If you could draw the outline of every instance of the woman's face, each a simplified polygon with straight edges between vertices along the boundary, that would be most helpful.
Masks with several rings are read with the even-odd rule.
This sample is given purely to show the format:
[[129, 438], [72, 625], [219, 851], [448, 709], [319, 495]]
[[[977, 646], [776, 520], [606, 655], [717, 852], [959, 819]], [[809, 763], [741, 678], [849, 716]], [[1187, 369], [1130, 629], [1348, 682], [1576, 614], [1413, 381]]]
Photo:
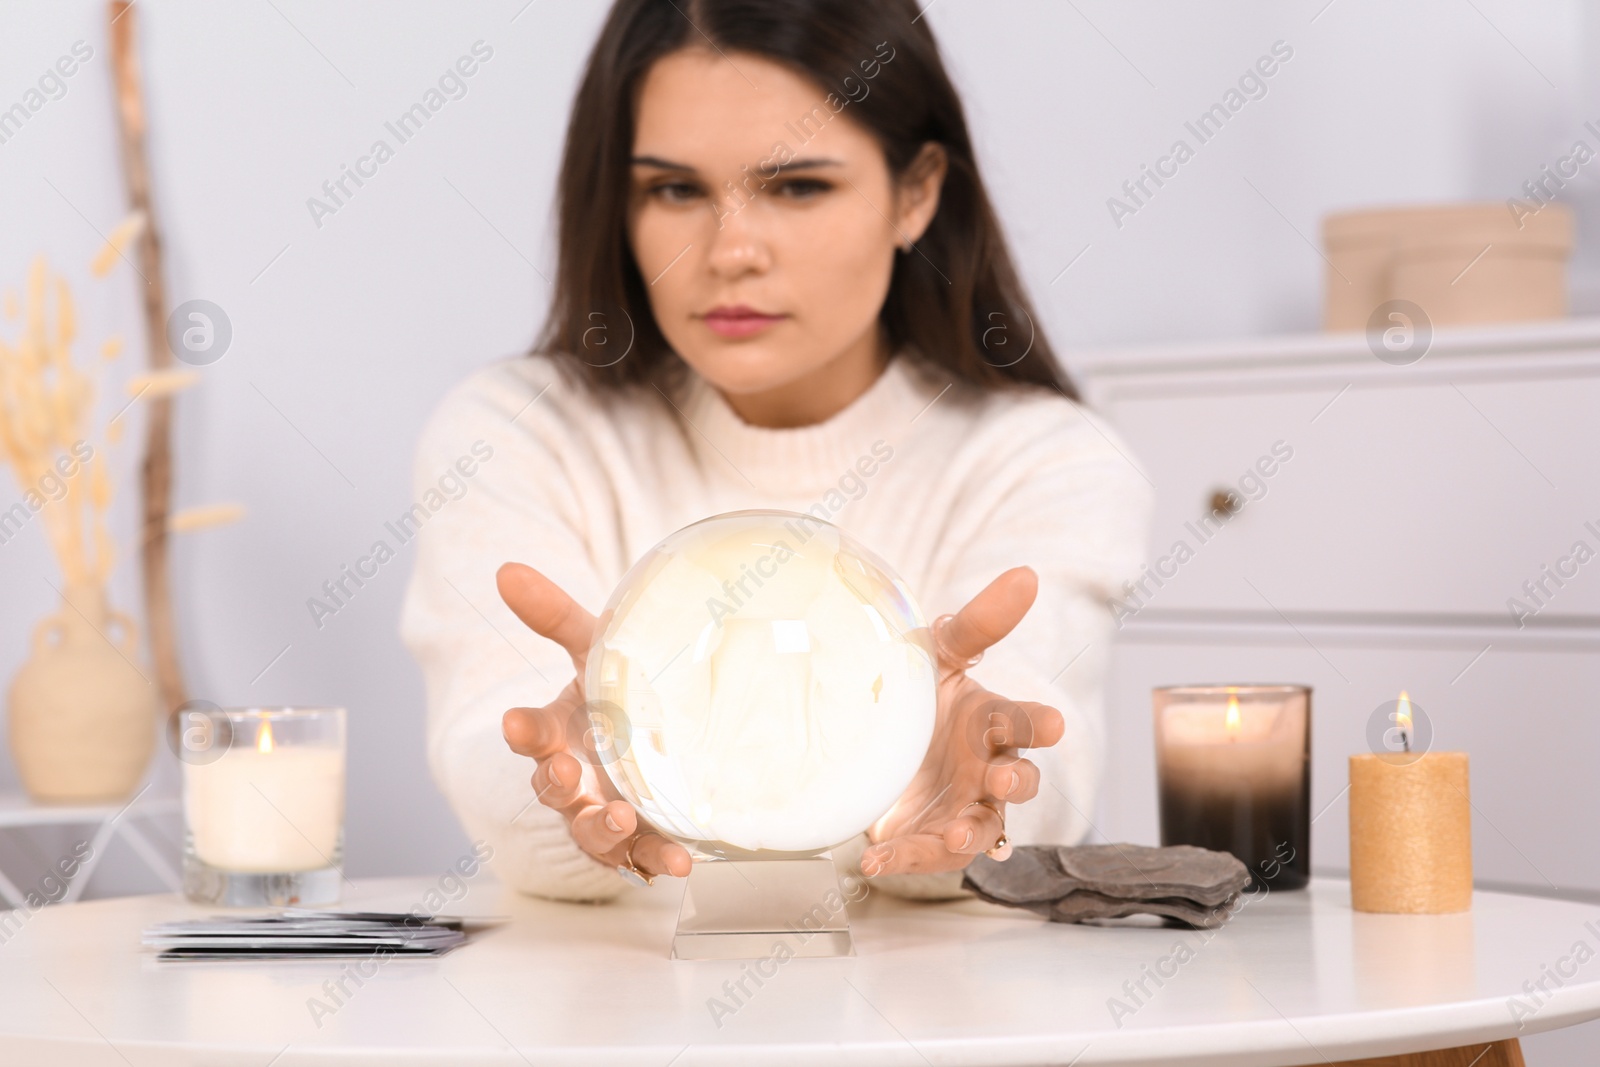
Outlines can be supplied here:
[[[766, 425], [794, 425], [818, 420], [841, 408], [871, 383], [883, 355], [878, 319], [901, 241], [919, 238], [936, 210], [945, 157], [929, 145], [907, 181], [895, 187], [876, 139], [850, 118], [850, 103], [836, 114], [825, 91], [787, 68], [757, 56], [695, 48], [658, 60], [642, 83], [636, 126], [628, 232], [656, 320], [675, 352], [723, 392], [746, 420]], [[858, 77], [858, 99], [872, 84]]]

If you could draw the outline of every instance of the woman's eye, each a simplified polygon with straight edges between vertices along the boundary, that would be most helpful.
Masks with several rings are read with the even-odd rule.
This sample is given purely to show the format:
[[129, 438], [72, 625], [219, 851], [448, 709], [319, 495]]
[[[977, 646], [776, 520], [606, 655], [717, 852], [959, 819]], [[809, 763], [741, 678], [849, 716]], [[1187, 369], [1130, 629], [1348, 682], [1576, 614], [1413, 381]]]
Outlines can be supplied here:
[[801, 178], [786, 180], [780, 184], [778, 191], [781, 195], [793, 199], [809, 199], [826, 192], [832, 188], [830, 183], [818, 179]]
[[699, 188], [689, 183], [679, 182], [669, 182], [657, 184], [649, 189], [651, 195], [668, 203], [675, 204], [685, 203], [699, 194]]

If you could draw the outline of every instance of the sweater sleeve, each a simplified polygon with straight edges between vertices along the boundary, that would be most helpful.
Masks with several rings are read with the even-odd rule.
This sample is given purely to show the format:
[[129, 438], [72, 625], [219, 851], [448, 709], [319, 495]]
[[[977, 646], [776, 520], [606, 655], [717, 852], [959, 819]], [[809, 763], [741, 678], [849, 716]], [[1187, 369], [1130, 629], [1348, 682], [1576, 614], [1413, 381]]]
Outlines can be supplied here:
[[[558, 645], [529, 631], [499, 598], [494, 573], [503, 561], [524, 561], [547, 575], [590, 611], [599, 612], [609, 591], [590, 560], [569, 479], [553, 441], [560, 425], [553, 409], [564, 385], [548, 363], [525, 359], [482, 370], [446, 395], [425, 426], [416, 451], [414, 485], [417, 503], [408, 514], [415, 527], [416, 559], [402, 609], [401, 637], [423, 670], [428, 702], [427, 751], [432, 774], [469, 836], [490, 843], [497, 877], [521, 892], [559, 899], [592, 900], [613, 898], [625, 884], [615, 871], [579, 849], [560, 814], [537, 803], [530, 779], [536, 764], [510, 751], [501, 733], [501, 718], [509, 707], [544, 705], [574, 677], [571, 659]], [[403, 517], [398, 530], [411, 530]]]
[[[1090, 832], [1104, 761], [1104, 693], [1115, 626], [1107, 603], [1127, 579], [1137, 577], [1153, 503], [1153, 490], [1113, 431], [1078, 405], [1051, 400], [1018, 413], [1006, 431], [1007, 444], [991, 454], [1005, 457], [985, 467], [964, 497], [950, 525], [961, 532], [946, 550], [947, 565], [923, 597], [927, 618], [958, 610], [1004, 570], [1025, 564], [1036, 571], [1040, 585], [1034, 605], [1010, 635], [988, 650], [969, 674], [986, 688], [1007, 699], [1048, 703], [1061, 711], [1065, 721], [1064, 738], [1053, 747], [1024, 752], [1041, 770], [1037, 797], [1006, 809], [1006, 832], [1012, 844], [1078, 844]], [[896, 895], [934, 900], [963, 895], [960, 872], [880, 877], [873, 882]]]

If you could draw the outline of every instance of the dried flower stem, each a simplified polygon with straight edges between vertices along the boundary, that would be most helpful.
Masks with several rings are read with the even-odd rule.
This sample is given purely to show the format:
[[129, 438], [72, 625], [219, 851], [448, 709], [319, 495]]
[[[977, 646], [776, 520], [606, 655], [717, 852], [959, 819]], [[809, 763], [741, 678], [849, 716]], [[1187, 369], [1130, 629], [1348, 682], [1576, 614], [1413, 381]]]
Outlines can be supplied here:
[[[70, 350], [76, 334], [75, 308], [64, 280], [51, 274], [42, 256], [30, 266], [23, 304], [25, 312], [15, 347], [0, 340], [0, 444], [23, 492], [26, 508], [38, 512], [68, 588], [103, 585], [115, 558], [104, 519], [113, 496], [104, 458], [83, 464], [86, 474], [67, 477], [57, 463], [70, 455], [75, 465], [83, 460], [78, 451], [89, 442], [88, 422], [96, 392], [94, 377], [75, 367]], [[51, 485], [61, 486], [59, 498], [50, 490]]]

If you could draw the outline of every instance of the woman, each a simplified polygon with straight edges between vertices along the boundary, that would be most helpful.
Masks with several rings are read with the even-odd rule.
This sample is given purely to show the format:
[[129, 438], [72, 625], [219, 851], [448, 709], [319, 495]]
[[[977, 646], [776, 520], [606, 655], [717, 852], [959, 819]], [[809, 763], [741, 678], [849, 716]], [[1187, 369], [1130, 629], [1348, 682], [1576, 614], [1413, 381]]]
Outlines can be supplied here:
[[686, 876], [690, 854], [651, 829], [572, 752], [566, 724], [583, 701], [582, 668], [597, 612], [629, 566], [663, 536], [709, 514], [755, 507], [807, 511], [847, 529], [897, 568], [932, 619], [941, 652], [938, 727], [922, 771], [891, 812], [837, 858], [904, 896], [953, 896], [970, 859], [1008, 841], [1074, 843], [1085, 835], [1100, 772], [1102, 687], [1112, 626], [1105, 601], [1136, 573], [1150, 503], [1145, 484], [1111, 433], [1078, 405], [1020, 285], [977, 168], [963, 113], [926, 21], [911, 0], [616, 0], [589, 60], [570, 120], [559, 182], [560, 246], [550, 320], [532, 355], [482, 369], [442, 400], [418, 446], [417, 486], [430, 489], [443, 471], [473, 469], [464, 494], [427, 520], [404, 610], [403, 635], [427, 675], [433, 773], [471, 836], [491, 842], [501, 879], [528, 893], [567, 899], [612, 898], [628, 874]]

